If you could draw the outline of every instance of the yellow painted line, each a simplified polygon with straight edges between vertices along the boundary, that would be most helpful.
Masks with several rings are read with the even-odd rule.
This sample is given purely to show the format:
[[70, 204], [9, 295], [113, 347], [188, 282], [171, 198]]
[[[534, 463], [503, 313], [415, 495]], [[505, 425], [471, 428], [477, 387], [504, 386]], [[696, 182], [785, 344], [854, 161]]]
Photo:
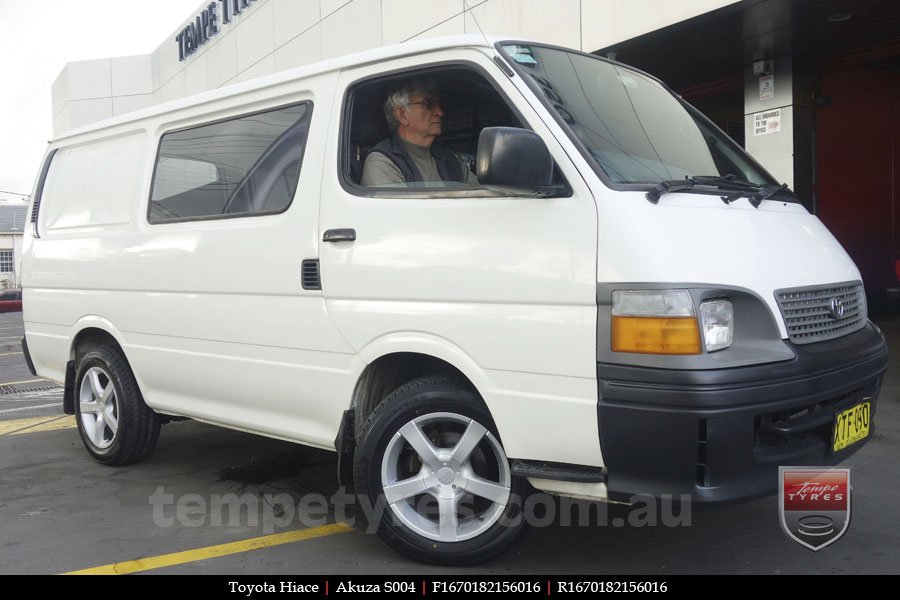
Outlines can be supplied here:
[[0, 356], [19, 355], [23, 354], [23, 352], [12, 352], [8, 353], [0, 353]]
[[0, 383], [0, 386], [17, 385], [35, 383], [49, 381], [45, 379], [39, 378], [40, 379], [26, 380], [22, 381], [8, 382]]
[[128, 574], [204, 560], [280, 545], [302, 541], [352, 531], [349, 525], [339, 523], [319, 527], [270, 535], [229, 543], [197, 549], [151, 557], [64, 573], [64, 575], [103, 575]]
[[4, 420], [0, 421], [0, 436], [13, 435], [67, 429], [76, 427], [74, 416], [68, 415], [51, 417], [38, 417], [10, 420]]

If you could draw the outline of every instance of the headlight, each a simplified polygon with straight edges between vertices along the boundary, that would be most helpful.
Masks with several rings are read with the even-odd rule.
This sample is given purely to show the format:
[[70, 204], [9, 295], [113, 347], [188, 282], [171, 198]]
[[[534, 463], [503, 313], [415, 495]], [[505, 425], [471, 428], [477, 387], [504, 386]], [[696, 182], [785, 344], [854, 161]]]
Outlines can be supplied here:
[[612, 292], [613, 306], [612, 315], [612, 351], [653, 354], [697, 355], [702, 353], [700, 332], [690, 293], [686, 290], [621, 290]]
[[701, 303], [700, 308], [701, 321], [703, 327], [706, 351], [711, 352], [727, 348], [732, 345], [734, 324], [732, 303], [727, 300], [711, 300]]

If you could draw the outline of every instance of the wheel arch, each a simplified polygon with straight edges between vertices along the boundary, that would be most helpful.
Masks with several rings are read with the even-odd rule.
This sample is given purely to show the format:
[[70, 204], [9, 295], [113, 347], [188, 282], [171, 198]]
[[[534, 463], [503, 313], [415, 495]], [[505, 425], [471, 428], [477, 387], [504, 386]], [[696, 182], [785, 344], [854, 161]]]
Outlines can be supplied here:
[[66, 370], [63, 400], [63, 407], [65, 414], [75, 414], [74, 402], [75, 398], [74, 388], [78, 362], [91, 348], [102, 345], [110, 345], [119, 350], [130, 368], [130, 363], [119, 333], [108, 321], [99, 317], [82, 317], [73, 329]]
[[[412, 380], [428, 375], [451, 375], [457, 377], [477, 393], [489, 414], [494, 415], [485, 392], [490, 389], [489, 379], [474, 359], [460, 348], [448, 340], [421, 332], [399, 332], [374, 340], [358, 353], [365, 363], [356, 380], [348, 410], [344, 414], [335, 444], [338, 455], [338, 469], [339, 483], [349, 483], [352, 479], [352, 465], [356, 442], [369, 415], [391, 392]], [[503, 433], [500, 423], [495, 423], [502, 440]]]
[[388, 394], [402, 385], [419, 377], [432, 374], [453, 375], [461, 379], [478, 393], [490, 413], [490, 402], [486, 393], [491, 387], [488, 377], [478, 363], [460, 347], [445, 338], [422, 332], [396, 332], [374, 340], [361, 349], [359, 354], [366, 364], [357, 378], [352, 396], [350, 408], [354, 411], [357, 420], [363, 421]]

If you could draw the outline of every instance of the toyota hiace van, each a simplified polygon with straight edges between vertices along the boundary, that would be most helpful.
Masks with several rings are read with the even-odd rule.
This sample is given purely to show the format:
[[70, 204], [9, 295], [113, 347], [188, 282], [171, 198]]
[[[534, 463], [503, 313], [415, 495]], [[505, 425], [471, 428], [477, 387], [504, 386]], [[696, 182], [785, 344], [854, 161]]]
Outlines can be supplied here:
[[[836, 465], [871, 439], [887, 353], [884, 337], [867, 316], [865, 291], [856, 266], [820, 221], [730, 138], [653, 76], [593, 55], [537, 43], [459, 37], [415, 42], [344, 57], [176, 100], [65, 133], [50, 143], [35, 189], [23, 257], [24, 350], [35, 375], [65, 384], [64, 403], [88, 452], [103, 464], [124, 465], [146, 458], [157, 443], [161, 423], [183, 417], [337, 452], [340, 480], [381, 510], [378, 532], [394, 548], [421, 561], [459, 565], [485, 561], [511, 547], [522, 529], [523, 498], [531, 487], [562, 496], [627, 503], [639, 494], [714, 505], [773, 493], [780, 465]], [[390, 134], [381, 105], [397, 84], [416, 76], [438, 82], [443, 128], [439, 141], [478, 175], [478, 185], [435, 182], [375, 187], [360, 185], [361, 166], [373, 146]]]

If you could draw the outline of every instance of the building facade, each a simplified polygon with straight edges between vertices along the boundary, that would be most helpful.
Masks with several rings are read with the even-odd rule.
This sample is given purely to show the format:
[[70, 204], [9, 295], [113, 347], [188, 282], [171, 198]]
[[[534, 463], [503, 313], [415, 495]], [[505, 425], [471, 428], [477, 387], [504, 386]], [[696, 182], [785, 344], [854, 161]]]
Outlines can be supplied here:
[[52, 86], [54, 135], [81, 125], [200, 92], [355, 52], [422, 38], [480, 32], [518, 37], [578, 48], [589, 52], [730, 4], [736, 0], [697, 0], [676, 3], [660, 0], [425, 0], [206, 0], [195, 9], [191, 21], [173, 24], [173, 31], [152, 54], [69, 63]]
[[27, 216], [27, 207], [22, 201], [6, 202], [0, 201], [0, 289], [19, 287], [21, 282], [20, 276], [21, 270], [23, 234]]
[[172, 32], [152, 54], [69, 63], [53, 85], [53, 122], [55, 135], [81, 125], [200, 92], [362, 50], [428, 37], [480, 33], [546, 42], [614, 58], [658, 76], [737, 140], [780, 181], [789, 185], [838, 237], [862, 270], [868, 288], [877, 292], [898, 289], [897, 270], [900, 217], [894, 209], [900, 193], [900, 22], [900, 2], [890, 0], [553, 0], [204, 0], [185, 23], [173, 23]]

